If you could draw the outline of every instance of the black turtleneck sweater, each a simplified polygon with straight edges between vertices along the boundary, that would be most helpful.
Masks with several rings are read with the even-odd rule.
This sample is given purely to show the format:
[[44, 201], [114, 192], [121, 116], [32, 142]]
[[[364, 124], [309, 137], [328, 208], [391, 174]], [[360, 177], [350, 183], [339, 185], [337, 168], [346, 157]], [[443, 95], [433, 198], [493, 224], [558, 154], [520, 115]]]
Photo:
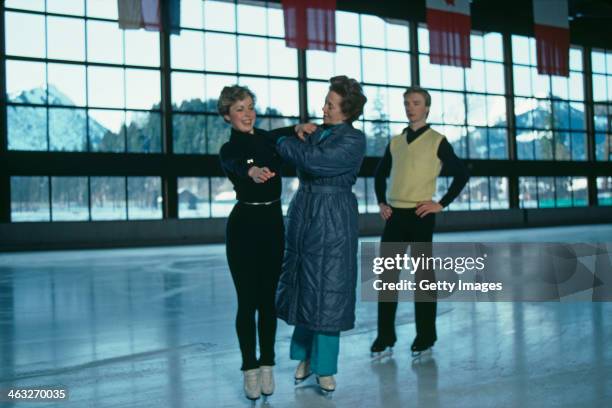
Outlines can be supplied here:
[[[440, 199], [439, 204], [446, 208], [460, 193], [469, 179], [469, 174], [466, 168], [462, 162], [456, 155], [450, 144], [445, 137], [438, 147], [437, 156], [442, 161], [442, 170], [441, 175], [453, 176], [453, 180], [446, 194]], [[375, 171], [375, 191], [378, 203], [386, 203], [386, 179], [389, 177], [392, 165], [392, 157], [390, 151], [390, 145], [387, 145], [385, 152]], [[406, 133], [407, 144], [410, 144], [431, 127], [428, 124], [415, 131], [408, 127], [401, 133]]]
[[[230, 140], [222, 146], [219, 154], [223, 170], [234, 186], [236, 193], [237, 200], [247, 202], [267, 202], [279, 199], [281, 195], [282, 185], [280, 170], [281, 170], [281, 159], [276, 151], [274, 141], [265, 130], [254, 128], [254, 134], [240, 132], [232, 128]], [[256, 183], [247, 175], [251, 166], [266, 167], [277, 174], [264, 183]]]

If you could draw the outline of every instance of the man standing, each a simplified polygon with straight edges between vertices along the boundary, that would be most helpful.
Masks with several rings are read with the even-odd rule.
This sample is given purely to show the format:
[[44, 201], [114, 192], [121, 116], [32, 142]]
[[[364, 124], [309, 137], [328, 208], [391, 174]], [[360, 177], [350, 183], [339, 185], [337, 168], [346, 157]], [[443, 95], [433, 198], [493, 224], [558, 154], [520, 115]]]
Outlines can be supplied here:
[[[409, 126], [400, 134], [392, 137], [376, 170], [375, 177], [375, 188], [381, 216], [386, 221], [381, 241], [385, 243], [402, 243], [398, 248], [382, 250], [394, 252], [382, 256], [393, 256], [398, 252], [404, 254], [409, 243], [431, 243], [435, 221], [435, 215], [448, 205], [459, 195], [469, 178], [467, 170], [461, 161], [455, 154], [446, 137], [432, 129], [426, 122], [431, 104], [431, 97], [428, 91], [418, 86], [408, 87], [404, 94], [404, 104]], [[437, 339], [435, 320], [436, 316], [436, 293], [417, 290], [415, 294], [415, 312], [416, 336], [411, 347], [413, 358], [432, 347]], [[377, 337], [371, 347], [372, 354], [377, 355], [391, 349], [396, 342], [395, 325], [395, 317], [397, 309], [397, 291], [388, 291], [379, 293]], [[436, 191], [436, 180], [443, 166], [445, 173], [453, 176], [453, 181], [444, 197], [439, 202], [431, 201]], [[431, 255], [431, 245], [421, 246], [411, 244], [411, 256]], [[417, 282], [424, 279], [435, 280], [434, 272], [422, 268], [416, 271], [415, 277]], [[399, 270], [388, 270], [383, 275], [383, 281], [394, 282], [399, 279]], [[390, 184], [387, 189], [387, 177], [390, 177]]]

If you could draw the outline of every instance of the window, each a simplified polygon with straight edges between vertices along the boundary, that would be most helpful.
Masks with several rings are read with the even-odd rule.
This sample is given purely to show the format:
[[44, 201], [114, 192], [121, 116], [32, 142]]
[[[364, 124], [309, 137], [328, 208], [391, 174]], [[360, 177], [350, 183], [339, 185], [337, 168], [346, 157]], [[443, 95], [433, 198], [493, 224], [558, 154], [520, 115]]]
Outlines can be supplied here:
[[[509, 208], [508, 182], [508, 178], [504, 177], [471, 177], [469, 181], [460, 194], [448, 207], [448, 211], [463, 210], [476, 210], [505, 209]], [[433, 200], [439, 201], [446, 193], [453, 179], [449, 177], [439, 177], [437, 183], [437, 190]]]
[[[88, 0], [86, 9], [84, 1], [61, 2], [48, 0], [46, 9], [51, 15], [45, 13], [44, 2], [6, 2], [6, 47], [8, 146], [9, 150], [84, 151], [155, 153], [161, 151], [161, 99], [159, 47], [159, 34], [154, 32], [120, 30], [117, 21], [117, 3]], [[25, 26], [29, 27], [27, 35], [22, 34]]]
[[51, 195], [51, 212], [53, 221], [85, 221], [89, 220], [88, 183], [87, 177], [51, 177], [52, 194]]
[[[509, 208], [508, 181], [507, 177], [472, 177], [461, 193], [450, 205], [447, 210], [451, 211], [462, 210], [505, 209]], [[359, 177], [353, 188], [353, 192], [356, 196], [358, 204], [358, 209], [360, 214], [369, 213], [378, 214], [379, 210], [378, 201], [375, 193], [373, 177]], [[435, 200], [440, 200], [448, 190], [448, 187], [453, 179], [449, 177], [439, 177], [437, 180], [437, 190], [433, 198]], [[287, 192], [288, 197], [292, 196], [295, 189]], [[296, 187], [297, 189], [297, 179], [295, 179]]]
[[588, 189], [586, 177], [519, 177], [519, 204], [520, 208], [548, 208], [571, 207], [582, 207], [588, 205]]
[[223, 87], [235, 84], [246, 86], [256, 95], [257, 127], [266, 129], [288, 126], [298, 122], [299, 108], [297, 73], [297, 50], [285, 47], [284, 31], [277, 29], [283, 26], [281, 5], [257, 5], [250, 2], [204, 1], [182, 1], [181, 3], [181, 33], [171, 35], [172, 89], [172, 122], [175, 153], [218, 154], [220, 148], [229, 138], [230, 128], [217, 113], [217, 100]]
[[286, 216], [288, 209], [289, 205], [294, 195], [297, 191], [299, 187], [299, 181], [297, 177], [284, 177], [282, 180], [282, 191], [281, 200], [283, 212]]
[[236, 201], [236, 196], [232, 185], [228, 178], [224, 178], [212, 177], [210, 186], [211, 196], [211, 217], [228, 217]]
[[430, 63], [429, 50], [429, 32], [424, 26], [418, 29], [420, 80], [421, 86], [429, 90], [432, 96], [432, 105], [428, 121], [438, 130], [448, 138], [458, 156], [473, 159], [507, 159], [507, 126], [502, 36], [498, 33], [471, 33], [471, 67], [466, 69], [458, 67], [444, 66]]
[[49, 188], [49, 178], [45, 176], [28, 177], [15, 176], [11, 178], [11, 221], [15, 222], [32, 221], [50, 221]]
[[207, 218], [211, 216], [210, 211], [210, 182], [209, 178], [199, 177], [182, 177], [178, 179], [178, 212], [179, 218]]
[[597, 190], [598, 204], [604, 206], [608, 206], [612, 205], [612, 177], [597, 177]]
[[591, 54], [594, 110], [595, 140], [595, 156], [597, 161], [608, 161], [612, 160], [612, 51], [604, 50], [593, 50]]
[[34, 221], [83, 221], [157, 219], [162, 219], [161, 177], [128, 177], [50, 176], [13, 176], [11, 180], [11, 222]]
[[[337, 52], [306, 51], [304, 65], [298, 72], [298, 51], [285, 47], [283, 13], [280, 3], [239, 0], [181, 0], [181, 33], [169, 35], [170, 93], [162, 104], [161, 37], [158, 32], [119, 29], [116, 0], [5, 0], [5, 69], [8, 154], [18, 151], [112, 153], [123, 154], [136, 162], [140, 156], [129, 153], [164, 154], [162, 142], [167, 123], [173, 140], [171, 160], [182, 160], [188, 155], [215, 155], [230, 136], [230, 127], [217, 113], [217, 101], [223, 86], [238, 84], [247, 86], [256, 94], [257, 128], [270, 129], [297, 124], [305, 111], [308, 120], [320, 121], [329, 78], [341, 74], [360, 80], [368, 100], [363, 115], [353, 124], [367, 136], [367, 157], [381, 157], [390, 137], [400, 133], [407, 123], [402, 99], [405, 88], [416, 82], [431, 92], [433, 102], [428, 120], [433, 128], [445, 135], [459, 156], [467, 159], [508, 160], [508, 133], [507, 102], [513, 98], [518, 160], [572, 160], [571, 168], [587, 165], [587, 137], [593, 137], [596, 161], [612, 160], [612, 50], [571, 47], [569, 78], [537, 75], [535, 39], [517, 35], [509, 36], [513, 61], [504, 61], [503, 34], [492, 32], [471, 32], [471, 67], [466, 69], [430, 64], [428, 28], [418, 26], [411, 40], [410, 22], [345, 11], [336, 11]], [[11, 221], [77, 221], [159, 219], [163, 216], [162, 176], [177, 180], [178, 218], [227, 217], [236, 200], [231, 183], [208, 168], [187, 174], [169, 174], [166, 169], [144, 176], [102, 176], [105, 170], [78, 169], [63, 176], [11, 174]], [[519, 177], [520, 208], [552, 208], [588, 205], [587, 178], [568, 175], [563, 177]], [[473, 177], [448, 210], [481, 210], [509, 208], [509, 177]], [[360, 177], [354, 187], [360, 213], [379, 213], [372, 177]], [[296, 177], [283, 178], [282, 206], [285, 212], [299, 184]], [[610, 205], [610, 177], [597, 177], [599, 205]], [[440, 176], [435, 199], [440, 199], [452, 180]], [[585, 100], [584, 75], [593, 80], [593, 100]], [[505, 65], [512, 71], [513, 89], [507, 89]], [[587, 120], [594, 120], [594, 134], [587, 134]], [[590, 57], [592, 70], [584, 70], [583, 57]], [[585, 118], [585, 105], [593, 108], [593, 118]], [[300, 91], [306, 91], [305, 106], [300, 106]], [[168, 113], [161, 108], [167, 102], [172, 107]], [[418, 64], [419, 79], [411, 76], [416, 70]]]
[[157, 177], [127, 177], [127, 187], [128, 205], [127, 209], [128, 215], [128, 219], [162, 219], [162, 213], [161, 178]]
[[364, 108], [364, 114], [352, 125], [364, 131], [367, 139], [366, 156], [382, 156], [390, 135], [399, 133], [405, 125], [405, 117], [402, 95], [406, 87], [411, 84], [410, 69], [409, 31], [407, 22], [387, 20], [374, 16], [347, 12], [336, 11], [337, 53], [321, 51], [306, 51], [307, 78], [308, 112], [310, 118], [321, 119], [324, 100], [328, 90], [328, 78], [338, 75], [346, 75], [361, 82], [368, 101]]
[[517, 150], [518, 160], [564, 160], [583, 161], [587, 160], [585, 108], [583, 83], [582, 49], [574, 46], [570, 50], [570, 73], [569, 78], [558, 76], [538, 75], [537, 68], [535, 39], [513, 35], [512, 39], [515, 109]]

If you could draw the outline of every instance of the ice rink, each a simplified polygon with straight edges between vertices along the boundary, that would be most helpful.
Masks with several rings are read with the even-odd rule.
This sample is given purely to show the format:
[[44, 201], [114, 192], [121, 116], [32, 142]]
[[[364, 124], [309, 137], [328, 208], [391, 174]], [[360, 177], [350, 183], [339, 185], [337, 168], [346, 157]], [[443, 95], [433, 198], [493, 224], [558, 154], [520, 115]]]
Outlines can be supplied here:
[[[234, 328], [236, 299], [222, 244], [201, 246], [15, 253], [0, 254], [0, 388], [32, 386], [62, 386], [69, 391], [69, 401], [48, 403], [0, 403], [1, 407], [237, 407], [252, 405], [243, 395], [238, 344]], [[277, 337], [276, 391], [265, 406], [275, 407], [609, 407], [612, 396], [612, 303], [440, 303], [438, 310], [438, 340], [430, 357], [413, 361], [408, 350], [414, 336], [413, 304], [401, 304], [398, 313], [398, 340], [393, 357], [372, 362], [368, 349], [376, 334], [376, 303], [358, 302], [356, 329], [342, 333], [336, 391], [330, 400], [321, 395], [313, 379], [297, 387], [293, 385], [294, 362], [287, 359], [291, 328], [280, 321]], [[612, 242], [612, 225], [586, 226], [435, 234], [434, 241], [473, 241]]]

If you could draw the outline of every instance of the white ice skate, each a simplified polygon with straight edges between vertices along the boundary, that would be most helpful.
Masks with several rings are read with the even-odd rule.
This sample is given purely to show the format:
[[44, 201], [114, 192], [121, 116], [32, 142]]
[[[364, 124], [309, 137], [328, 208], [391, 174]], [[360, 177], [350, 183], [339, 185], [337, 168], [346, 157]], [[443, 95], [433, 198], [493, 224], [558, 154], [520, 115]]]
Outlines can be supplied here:
[[271, 395], [274, 393], [275, 385], [273, 373], [273, 366], [260, 366], [261, 393], [266, 397]]
[[260, 373], [259, 367], [255, 369], [246, 370], [243, 372], [244, 378], [244, 388], [245, 394], [247, 398], [253, 401], [259, 399], [261, 394]]
[[326, 396], [331, 397], [331, 394], [335, 391], [336, 387], [336, 384], [335, 379], [333, 375], [329, 376], [317, 376], [317, 382], [319, 385], [321, 392]]
[[294, 379], [294, 384], [297, 385], [301, 383], [307, 379], [312, 373], [310, 369], [310, 364], [309, 360], [302, 360], [298, 365], [295, 372]]

